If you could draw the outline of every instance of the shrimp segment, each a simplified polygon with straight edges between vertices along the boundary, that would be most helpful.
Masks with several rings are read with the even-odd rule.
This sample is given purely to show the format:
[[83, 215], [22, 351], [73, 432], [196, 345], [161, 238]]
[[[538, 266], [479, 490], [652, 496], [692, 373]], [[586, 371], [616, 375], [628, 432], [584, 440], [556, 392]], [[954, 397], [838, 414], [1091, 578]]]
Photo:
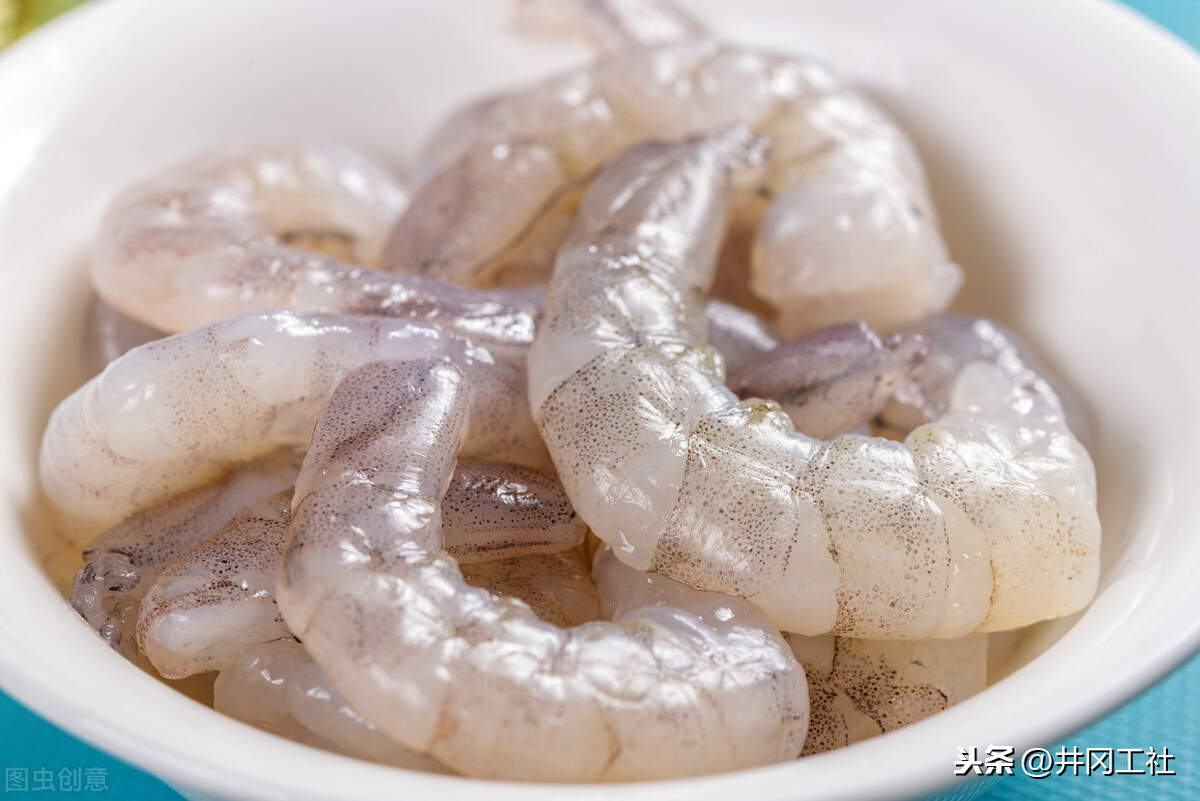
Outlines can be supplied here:
[[211, 670], [222, 670], [233, 665], [246, 645], [291, 637], [290, 633], [272, 599], [294, 492], [290, 487], [243, 509], [212, 537], [168, 566], [146, 595], [137, 618], [137, 640], [142, 651], [163, 677], [178, 678]]
[[217, 483], [191, 491], [133, 516], [107, 531], [88, 545], [83, 554], [84, 563], [75, 576], [71, 597], [72, 606], [114, 649], [132, 661], [136, 660], [136, 617], [143, 598], [166, 566], [214, 534], [239, 510], [265, 496], [293, 483], [300, 464], [300, 456], [289, 448], [245, 464]]
[[383, 358], [439, 358], [453, 361], [477, 379], [467, 455], [535, 465], [545, 464], [545, 449], [529, 416], [522, 363], [524, 348], [482, 347], [466, 337], [436, 327], [402, 320], [276, 311], [251, 311], [133, 350], [63, 401], [52, 415], [41, 445], [41, 481], [48, 498], [61, 514], [83, 529], [101, 527], [213, 479], [233, 465], [285, 445], [306, 446], [316, 416], [338, 380], [353, 366]]
[[883, 332], [945, 308], [961, 282], [960, 270], [947, 259], [917, 154], [902, 131], [871, 103], [841, 86], [828, 72], [810, 61], [720, 45], [711, 41], [689, 41], [651, 49], [630, 48], [599, 63], [500, 98], [477, 110], [475, 140], [459, 158], [421, 186], [389, 237], [382, 260], [386, 267], [474, 286], [487, 286], [500, 256], [544, 212], [552, 208], [563, 187], [584, 179], [631, 144], [649, 138], [675, 139], [741, 123], [775, 142], [759, 191], [775, 199], [762, 213], [754, 252], [752, 287], [758, 296], [779, 309], [776, 325], [788, 336], [858, 318]]
[[[239, 511], [221, 530], [165, 567], [142, 602], [137, 619], [137, 639], [141, 649], [163, 677], [174, 678], [231, 667], [248, 645], [292, 636], [275, 605], [275, 587], [291, 515], [292, 487]], [[581, 543], [584, 531], [553, 474], [513, 465], [463, 462], [456, 471], [442, 506], [446, 550], [459, 561], [501, 560], [463, 566], [468, 582], [523, 599], [545, 620], [595, 620], [595, 594], [579, 588], [592, 585], [586, 564], [580, 565], [578, 556], [563, 554]], [[591, 615], [585, 613], [590, 597]]]
[[284, 737], [332, 751], [412, 770], [440, 773], [453, 772], [433, 758], [404, 747], [380, 732], [346, 703], [301, 644], [290, 639], [249, 645], [230, 668], [220, 671], [214, 686], [214, 709], [234, 718]]
[[110, 305], [147, 324], [172, 333], [191, 329], [249, 308], [288, 308], [296, 310], [371, 314], [439, 322], [476, 337], [497, 341], [529, 341], [535, 316], [528, 307], [501, 296], [469, 291], [412, 276], [396, 276], [357, 265], [376, 263], [385, 234], [406, 203], [405, 193], [383, 169], [347, 148], [330, 145], [261, 148], [239, 153], [210, 155], [178, 166], [153, 179], [130, 188], [113, 202], [100, 227], [92, 273], [95, 288]]
[[665, 573], [696, 587], [749, 598], [782, 630], [808, 634], [832, 633], [875, 639], [921, 639], [1016, 627], [1077, 610], [1090, 601], [1098, 576], [1099, 524], [1095, 509], [1095, 480], [1091, 460], [1067, 428], [1055, 397], [1019, 384], [989, 364], [971, 363], [960, 369], [945, 414], [912, 432], [904, 443], [851, 434], [824, 442], [799, 434], [773, 401], [739, 401], [725, 386], [721, 362], [703, 342], [703, 317], [696, 299], [711, 279], [717, 244], [713, 232], [727, 211], [730, 164], [754, 145], [735, 131], [672, 146], [647, 142], [610, 164], [591, 187], [556, 265], [539, 331], [529, 357], [530, 396], [536, 418], [576, 512], [630, 566]]
[[[235, 663], [219, 674], [215, 687], [215, 708], [257, 726], [316, 746], [411, 769], [448, 773], [452, 771], [432, 757], [408, 749], [383, 734], [348, 705], [303, 647], [290, 638], [268, 643], [247, 643]], [[559, 554], [539, 554], [464, 567], [464, 576], [473, 586], [526, 603], [541, 619], [559, 626], [577, 625], [598, 619], [597, 593], [585, 559], [578, 548]]]
[[811, 721], [802, 756], [824, 752], [915, 723], [983, 690], [986, 686], [988, 637], [981, 634], [950, 640], [929, 640], [917, 642], [875, 641], [825, 636], [808, 638], [792, 634], [787, 638], [797, 659], [803, 664], [809, 683]]
[[598, 602], [589, 560], [580, 548], [560, 553], [530, 555], [462, 566], [463, 578], [472, 586], [486, 589], [498, 596], [521, 599], [539, 619], [561, 627], [574, 626], [599, 619]]
[[456, 367], [428, 362], [369, 365], [351, 373], [335, 392], [317, 424], [297, 488], [293, 520], [276, 598], [286, 619], [347, 701], [393, 738], [472, 776], [533, 780], [624, 780], [705, 773], [793, 758], [800, 750], [807, 720], [806, 688], [801, 669], [774, 630], [757, 621], [714, 628], [684, 611], [651, 607], [626, 613], [618, 624], [598, 622], [562, 629], [538, 620], [526, 605], [500, 602], [484, 591], [467, 586], [454, 561], [443, 551], [438, 507], [464, 430], [470, 393]]

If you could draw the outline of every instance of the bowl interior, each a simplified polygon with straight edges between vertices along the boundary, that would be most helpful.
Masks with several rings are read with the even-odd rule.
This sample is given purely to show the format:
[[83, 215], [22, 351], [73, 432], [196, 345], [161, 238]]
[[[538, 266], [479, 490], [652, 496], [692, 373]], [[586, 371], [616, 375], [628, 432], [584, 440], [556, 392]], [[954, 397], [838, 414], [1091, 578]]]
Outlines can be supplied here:
[[[1197, 284], [1200, 157], [1188, 133], [1200, 129], [1200, 109], [1175, 106], [1172, 97], [1200, 97], [1200, 60], [1130, 16], [1104, 4], [1062, 3], [1052, 9], [1028, 0], [969, 10], [948, 0], [753, 1], [732, 6], [706, 0], [691, 5], [733, 40], [816, 53], [877, 96], [910, 130], [925, 160], [952, 254], [965, 268], [968, 281], [955, 307], [1004, 320], [1029, 338], [1043, 357], [1084, 399], [1097, 425], [1095, 449], [1104, 535], [1101, 593], [1087, 613], [1034, 627], [1014, 641], [1000, 681], [983, 694], [931, 720], [839, 752], [744, 774], [622, 788], [630, 796], [721, 797], [735, 787], [776, 798], [802, 782], [811, 798], [917, 793], [946, 782], [959, 746], [1042, 744], [1102, 714], [1177, 663], [1200, 641], [1200, 625], [1185, 612], [1200, 600], [1187, 565], [1200, 563], [1196, 500], [1185, 489], [1200, 476], [1198, 437], [1186, 413], [1200, 396], [1200, 371], [1185, 345]], [[11, 289], [0, 298], [8, 334], [0, 344], [0, 375], [8, 382], [0, 418], [9, 446], [0, 462], [8, 497], [0, 532], [0, 679], [7, 690], [55, 722], [190, 791], [215, 797], [368, 797], [397, 789], [455, 797], [478, 793], [478, 782], [405, 774], [287, 743], [228, 720], [159, 684], [107, 651], [62, 600], [79, 555], [58, 545], [36, 490], [36, 448], [51, 408], [87, 377], [81, 356], [87, 249], [100, 209], [114, 190], [180, 156], [213, 144], [300, 137], [344, 140], [404, 167], [438, 119], [462, 100], [584, 62], [588, 55], [574, 43], [520, 39], [504, 32], [502, 2], [321, 5], [317, 0], [193, 1], [167, 5], [144, 0], [112, 0], [86, 8], [12, 49], [0, 67], [0, 264]], [[496, 791], [527, 797], [567, 790], [506, 785]], [[1119, 48], [1127, 54], [1118, 65], [1106, 56]]]

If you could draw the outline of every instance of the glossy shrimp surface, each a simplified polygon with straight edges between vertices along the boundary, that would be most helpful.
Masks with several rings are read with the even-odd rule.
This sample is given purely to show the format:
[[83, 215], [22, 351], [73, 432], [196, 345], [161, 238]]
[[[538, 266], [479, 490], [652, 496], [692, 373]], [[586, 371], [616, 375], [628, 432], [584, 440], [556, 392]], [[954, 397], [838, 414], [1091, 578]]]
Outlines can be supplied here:
[[912, 642], [863, 640], [828, 636], [812, 637], [791, 635], [787, 638], [798, 660], [804, 665], [809, 684], [811, 719], [802, 756], [838, 748], [915, 723], [984, 690], [987, 682], [987, 635], [975, 635], [949, 640], [940, 639]]
[[[440, 503], [464, 431], [470, 398], [462, 373], [452, 366], [428, 362], [380, 363], [353, 372], [337, 389], [317, 424], [300, 478], [277, 599], [287, 622], [348, 702], [389, 736], [470, 776], [533, 780], [625, 780], [704, 773], [789, 759], [799, 753], [807, 721], [807, 692], [802, 670], [776, 631], [749, 606], [717, 595], [691, 609], [651, 605], [649, 597], [630, 604], [616, 620], [561, 629], [538, 619], [525, 604], [507, 603], [465, 583], [454, 560], [442, 550]], [[594, 573], [601, 594], [621, 595], [642, 586], [639, 573], [630, 582], [599, 568]]]
[[84, 358], [97, 375], [54, 410], [39, 453], [40, 483], [65, 541], [85, 547], [70, 602], [119, 654], [160, 678], [212, 686], [214, 709], [255, 727], [328, 751], [464, 781], [616, 782], [682, 778], [766, 766], [839, 748], [919, 722], [981, 691], [1024, 627], [1086, 606], [1097, 587], [1100, 532], [1086, 408], [999, 322], [945, 312], [963, 280], [944, 243], [917, 149], [886, 111], [810, 59], [730, 44], [665, 0], [514, 0], [509, 32], [582, 38], [597, 60], [537, 84], [480, 98], [447, 118], [401, 177], [350, 147], [310, 141], [210, 151], [131, 186], [111, 201], [94, 245]]
[[[268, 643], [245, 642], [234, 663], [222, 670], [215, 683], [215, 707], [220, 711], [267, 730], [323, 748], [415, 770], [450, 773], [450, 769], [431, 756], [408, 749], [385, 735], [350, 707], [302, 645], [289, 636]], [[573, 626], [596, 620], [599, 614], [596, 588], [591, 578], [588, 561], [578, 548], [558, 554], [534, 554], [464, 567], [466, 581], [490, 593], [524, 603], [543, 620], [558, 626]]]
[[412, 770], [437, 773], [453, 773], [433, 757], [408, 749], [380, 732], [349, 706], [301, 644], [289, 637], [268, 642], [248, 643], [232, 665], [219, 673], [214, 684], [214, 709], [236, 719], [281, 736], [327, 750]]
[[969, 315], [948, 313], [933, 316], [910, 327], [905, 333], [923, 338], [928, 344], [929, 357], [912, 378], [898, 389], [884, 417], [884, 423], [903, 431], [938, 418], [948, 407], [955, 377], [964, 365], [976, 361], [993, 364], [1019, 385], [1039, 394], [1052, 394], [1060, 400], [1067, 422], [1075, 436], [1086, 445], [1095, 440], [1095, 426], [1084, 403], [1064, 382], [1042, 366], [1030, 346], [1013, 331], [997, 321]]
[[742, 132], [734, 131], [678, 144], [644, 143], [615, 160], [593, 183], [557, 262], [541, 325], [529, 358], [530, 396], [537, 421], [576, 511], [622, 560], [638, 569], [662, 572], [695, 586], [751, 599], [783, 631], [886, 639], [923, 639], [1014, 627], [1078, 610], [1090, 600], [1097, 582], [1099, 529], [1092, 462], [1068, 428], [1054, 394], [1025, 386], [988, 363], [971, 362], [959, 369], [945, 413], [899, 442], [853, 435], [822, 441], [798, 434], [776, 403], [754, 399], [742, 403], [725, 387], [722, 363], [704, 341], [704, 320], [697, 300], [711, 279], [719, 227], [728, 207], [731, 167], [751, 158], [758, 144]]
[[[231, 667], [248, 645], [292, 636], [274, 603], [275, 587], [291, 513], [293, 490], [291, 486], [236, 513], [220, 530], [164, 567], [146, 595], [137, 618], [138, 645], [161, 675], [172, 678]], [[558, 621], [582, 617], [588, 596], [579, 583], [591, 584], [589, 567], [567, 552], [582, 543], [584, 531], [553, 474], [516, 465], [488, 462], [461, 462], [443, 500], [442, 522], [446, 550], [462, 564], [468, 581], [527, 601], [543, 619]], [[596, 618], [594, 589], [591, 593], [592, 619]]]
[[302, 456], [292, 449], [283, 449], [242, 465], [217, 482], [185, 493], [136, 514], [101, 534], [83, 550], [83, 565], [76, 574], [71, 593], [71, 605], [114, 649], [133, 661], [136, 656], [136, 618], [142, 600], [166, 567], [219, 531], [225, 523], [245, 506], [294, 483]]
[[628, 48], [596, 64], [494, 100], [477, 109], [472, 140], [460, 130], [460, 155], [421, 186], [392, 232], [382, 258], [389, 268], [477, 286], [488, 285], [505, 255], [564, 194], [629, 145], [648, 138], [678, 138], [739, 123], [772, 138], [772, 153], [755, 183], [757, 195], [772, 198], [756, 219], [752, 289], [777, 310], [776, 324], [787, 336], [859, 318], [884, 332], [946, 307], [961, 282], [960, 270], [948, 260], [916, 152], [902, 131], [873, 104], [839, 84], [825, 69], [807, 60], [694, 40], [651, 48]]
[[285, 311], [249, 311], [131, 351], [62, 402], [53, 414], [43, 438], [40, 463], [42, 487], [63, 518], [82, 531], [110, 526], [134, 512], [211, 481], [237, 464], [284, 445], [305, 446], [320, 408], [339, 379], [356, 365], [384, 358], [438, 358], [455, 362], [471, 375], [478, 402], [473, 407], [466, 456], [544, 465], [546, 451], [528, 414], [522, 348], [487, 347], [437, 326], [387, 318], [298, 313]]
[[493, 341], [528, 341], [534, 320], [527, 306], [496, 295], [474, 292], [411, 276], [394, 276], [363, 266], [377, 263], [384, 236], [406, 203], [405, 192], [385, 169], [346, 147], [324, 144], [261, 147], [239, 152], [213, 153], [173, 167], [125, 191], [113, 201], [100, 227], [91, 277], [104, 301], [140, 322], [172, 333], [192, 329], [249, 308], [288, 308], [296, 310], [372, 314], [435, 322]]

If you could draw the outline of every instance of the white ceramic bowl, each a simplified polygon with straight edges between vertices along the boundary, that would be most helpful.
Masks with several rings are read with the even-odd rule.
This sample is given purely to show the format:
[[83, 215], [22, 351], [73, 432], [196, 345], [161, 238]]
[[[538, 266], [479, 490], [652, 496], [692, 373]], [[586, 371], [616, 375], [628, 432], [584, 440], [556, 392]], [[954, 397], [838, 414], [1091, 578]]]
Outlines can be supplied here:
[[[947, 786], [959, 746], [1043, 745], [1091, 721], [1160, 677], [1200, 644], [1200, 535], [1200, 439], [1193, 418], [1200, 399], [1200, 364], [1193, 351], [1200, 250], [1200, 58], [1126, 11], [1095, 0], [1017, 0], [986, 4], [938, 0], [753, 0], [734, 5], [705, 0], [695, 10], [732, 39], [818, 51], [877, 92], [912, 131], [926, 159], [951, 249], [969, 276], [959, 307], [995, 315], [1025, 332], [1089, 403], [1099, 426], [1098, 463], [1105, 538], [1102, 591], [1086, 615], [1038, 628], [1022, 642], [1016, 672], [958, 707], [903, 731], [822, 756], [737, 774], [606, 789], [619, 798], [854, 798], [910, 795]], [[57, 548], [43, 516], [35, 483], [36, 444], [51, 407], [84, 378], [78, 356], [85, 250], [101, 206], [115, 188], [171, 159], [210, 143], [302, 135], [348, 141], [403, 163], [442, 113], [472, 94], [513, 84], [586, 58], [572, 44], [520, 42], [499, 32], [500, 0], [446, 3], [292, 0], [109, 0], [90, 4], [0, 57], [0, 266], [4, 279], [0, 352], [3, 503], [0, 522], [0, 680], [5, 690], [64, 729], [158, 775], [193, 798], [313, 799], [424, 798], [594, 799], [597, 788], [500, 785], [406, 773], [312, 750], [240, 725], [157, 683], [108, 651], [63, 602], [64, 580], [78, 558]]]

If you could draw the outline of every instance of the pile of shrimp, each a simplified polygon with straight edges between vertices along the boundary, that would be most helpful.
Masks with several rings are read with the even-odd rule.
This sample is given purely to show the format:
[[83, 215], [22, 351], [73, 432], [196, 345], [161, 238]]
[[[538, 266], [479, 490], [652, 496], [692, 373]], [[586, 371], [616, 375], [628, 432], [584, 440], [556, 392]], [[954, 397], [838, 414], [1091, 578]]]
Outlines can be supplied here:
[[88, 354], [98, 373], [55, 409], [41, 443], [40, 480], [64, 539], [83, 550], [70, 601], [84, 621], [130, 663], [163, 678], [206, 677], [218, 712], [310, 745], [415, 770], [526, 781], [625, 781], [670, 778], [767, 765], [837, 748], [914, 723], [986, 687], [988, 632], [1009, 631], [1084, 608], [1096, 590], [1100, 531], [1084, 407], [1038, 365], [1016, 335], [995, 322], [945, 312], [964, 277], [943, 243], [916, 149], [886, 113], [810, 59], [726, 45], [681, 11], [649, 0], [527, 0], [518, 16], [525, 30], [583, 32], [599, 53], [594, 64], [473, 103], [445, 122], [406, 180], [364, 154], [329, 143], [280, 144], [206, 153], [132, 186], [112, 201], [94, 244]]

